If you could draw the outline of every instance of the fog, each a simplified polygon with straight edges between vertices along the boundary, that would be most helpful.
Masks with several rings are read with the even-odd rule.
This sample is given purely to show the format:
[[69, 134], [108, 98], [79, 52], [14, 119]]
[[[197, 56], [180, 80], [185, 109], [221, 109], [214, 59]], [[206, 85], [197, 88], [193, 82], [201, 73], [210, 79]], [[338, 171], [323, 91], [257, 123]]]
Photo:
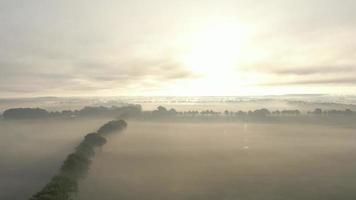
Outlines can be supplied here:
[[[333, 123], [326, 120], [322, 123], [297, 121], [298, 117], [291, 117], [288, 122], [276, 120], [272, 121], [256, 120], [243, 121], [233, 120], [218, 120], [223, 117], [194, 119], [189, 117], [177, 118], [153, 118], [148, 120], [138, 118], [128, 120], [128, 128], [119, 134], [108, 135], [106, 145], [97, 149], [86, 177], [79, 180], [79, 193], [73, 197], [77, 200], [143, 200], [171, 199], [175, 200], [218, 199], [295, 200], [306, 199], [311, 200], [344, 199], [356, 199], [356, 161], [353, 156], [356, 149], [355, 127], [350, 124], [352, 118], [339, 116], [341, 122]], [[67, 117], [62, 116], [52, 118], [0, 120], [0, 200], [26, 200], [41, 190], [58, 171], [69, 153], [73, 153], [86, 134], [97, 131], [100, 126], [113, 118], [83, 117]], [[339, 126], [344, 119], [346, 126]], [[313, 116], [309, 119], [319, 118], [323, 116]]]
[[54, 120], [0, 120], [0, 145], [1, 149], [0, 154], [0, 200], [22, 200], [29, 199], [33, 194], [41, 189], [57, 171], [68, 154], [74, 151], [74, 149], [86, 134], [96, 130], [101, 125], [109, 119], [98, 119], [92, 118], [90, 119], [72, 119], [62, 120], [58, 119]]
[[343, 110], [347, 108], [356, 110], [356, 97], [354, 96], [311, 95], [282, 95], [278, 96], [261, 96], [257, 97], [253, 96], [241, 96], [219, 97], [153, 97], [149, 96], [143, 97], [52, 97], [30, 98], [18, 98], [4, 99], [0, 98], [0, 113], [9, 108], [24, 107], [38, 107], [46, 109], [50, 111], [73, 110], [82, 108], [85, 106], [104, 106], [108, 107], [113, 106], [120, 106], [128, 104], [140, 104], [144, 110], [152, 110], [159, 106], [172, 107], [180, 111], [195, 110], [203, 110], [210, 109], [223, 112], [225, 110], [241, 110], [245, 111], [259, 109], [267, 106], [269, 110], [294, 109], [298, 109], [302, 111], [311, 110], [315, 108], [320, 108], [324, 110], [331, 109]]
[[168, 199], [176, 200], [195, 199], [262, 199], [266, 200], [305, 199], [312, 200], [341, 199], [356, 199], [356, 161], [353, 156], [356, 149], [356, 137], [354, 129], [341, 128], [329, 126], [291, 124], [233, 123], [211, 123], [139, 122], [129, 121], [129, 128], [121, 135], [113, 136], [103, 149], [96, 156], [90, 170], [89, 176], [79, 184], [80, 192], [78, 198], [82, 200], [126, 200], [143, 199], [147, 200]]

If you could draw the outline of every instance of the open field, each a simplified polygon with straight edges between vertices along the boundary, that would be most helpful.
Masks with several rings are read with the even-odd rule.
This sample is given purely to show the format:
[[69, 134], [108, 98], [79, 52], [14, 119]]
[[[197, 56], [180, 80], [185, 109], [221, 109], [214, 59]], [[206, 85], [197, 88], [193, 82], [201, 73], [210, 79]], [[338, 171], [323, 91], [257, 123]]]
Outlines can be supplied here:
[[8, 121], [0, 120], [0, 145], [1, 149], [0, 154], [0, 200], [25, 200], [41, 189], [58, 170], [68, 153], [73, 152], [75, 146], [81, 141], [83, 136], [88, 133], [96, 130], [102, 123], [107, 121], [107, 119], [77, 119], [73, 120], [28, 120]]
[[114, 136], [110, 139], [108, 144], [96, 155], [88, 177], [80, 183], [80, 189], [79, 200], [86, 200], [143, 199], [147, 200], [166, 199], [176, 200], [195, 199], [250, 199], [267, 200], [306, 199], [310, 200], [343, 199], [356, 199], [356, 160], [354, 154], [356, 150], [356, 137], [355, 130], [313, 125], [294, 125], [226, 123], [163, 123], [129, 122], [129, 127], [122, 135]]
[[[157, 122], [129, 121], [129, 128], [121, 134], [110, 136], [107, 144], [98, 150], [90, 169], [88, 177], [79, 183], [79, 200], [154, 199], [192, 200], [199, 199], [250, 199], [263, 200], [308, 199], [314, 200], [337, 199], [356, 199], [356, 161], [353, 156], [356, 149], [356, 138], [355, 129], [316, 125], [225, 122]], [[43, 187], [56, 172], [65, 158], [82, 139], [84, 135], [95, 130], [109, 119], [84, 119], [60, 120], [34, 120], [0, 121], [1, 140], [0, 165], [0, 199], [25, 200]]]

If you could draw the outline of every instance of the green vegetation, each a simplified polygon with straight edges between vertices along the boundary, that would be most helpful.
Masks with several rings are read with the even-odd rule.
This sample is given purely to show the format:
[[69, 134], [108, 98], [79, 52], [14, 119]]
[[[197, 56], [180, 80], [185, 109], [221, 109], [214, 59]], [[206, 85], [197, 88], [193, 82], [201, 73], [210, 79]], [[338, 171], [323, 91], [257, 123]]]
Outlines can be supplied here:
[[117, 117], [127, 119], [125, 118], [134, 117], [140, 115], [142, 111], [141, 105], [125, 105], [127, 106], [118, 107], [114, 106], [110, 107], [98, 106], [100, 107], [91, 107], [87, 106], [79, 110], [64, 110], [60, 112], [58, 111], [48, 111], [44, 109], [40, 108], [13, 108], [5, 110], [2, 115], [4, 119], [30, 119], [61, 118], [85, 117]]
[[87, 134], [82, 142], [75, 148], [75, 152], [68, 155], [62, 165], [58, 174], [53, 177], [50, 181], [42, 190], [31, 197], [30, 200], [69, 200], [73, 199], [74, 194], [78, 193], [78, 180], [84, 178], [87, 174], [89, 170], [92, 158], [95, 154], [95, 147], [99, 147], [104, 145], [108, 141], [102, 136], [105, 134], [111, 133], [123, 130], [128, 124], [123, 120], [114, 120], [110, 121], [99, 128], [97, 132]]
[[45, 118], [50, 116], [49, 112], [47, 110], [39, 108], [10, 108], [12, 109], [5, 110], [3, 114], [3, 117], [6, 119], [19, 119], [36, 118]]
[[[328, 118], [344, 120], [345, 118], [352, 121], [356, 118], [356, 112], [350, 109], [338, 110], [322, 110], [320, 107], [313, 110], [305, 111], [301, 111], [297, 109], [287, 110], [271, 110], [264, 108], [246, 111], [238, 110], [225, 110], [224, 112], [216, 111], [210, 109], [198, 111], [199, 110], [178, 111], [174, 108], [168, 109], [162, 106], [158, 106], [155, 110], [149, 111], [143, 111], [141, 105], [135, 104], [120, 107], [106, 107], [102, 106], [96, 107], [85, 107], [79, 110], [69, 110], [50, 112], [46, 110], [38, 108], [12, 108], [5, 111], [2, 116], [5, 119], [13, 120], [18, 119], [31, 119], [70, 118], [93, 117], [112, 117], [124, 119], [132, 118], [137, 119], [171, 119], [178, 118], [180, 119], [185, 118], [192, 119], [190, 118], [201, 119], [223, 119], [248, 121], [289, 120], [291, 119], [295, 121], [301, 119], [308, 121], [312, 118], [318, 118], [324, 121], [324, 117]], [[110, 130], [110, 126], [121, 126], [125, 127], [125, 125], [120, 122], [117, 124], [113, 123], [108, 125], [98, 132], [105, 132], [107, 128]]]
[[122, 120], [114, 120], [110, 121], [102, 126], [101, 126], [97, 132], [100, 134], [108, 134], [116, 131], [119, 130], [119, 131], [127, 127], [127, 125], [126, 121]]

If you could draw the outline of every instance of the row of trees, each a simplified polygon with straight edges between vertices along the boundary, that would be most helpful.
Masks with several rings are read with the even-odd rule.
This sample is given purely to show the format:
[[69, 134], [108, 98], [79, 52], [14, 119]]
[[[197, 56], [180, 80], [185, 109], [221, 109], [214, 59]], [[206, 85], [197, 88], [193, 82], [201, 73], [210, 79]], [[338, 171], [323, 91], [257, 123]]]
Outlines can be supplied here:
[[[141, 105], [127, 105], [129, 106], [117, 107], [105, 107], [101, 106], [97, 107], [84, 107], [83, 109], [71, 111], [72, 110], [66, 110], [59, 112], [49, 112], [46, 110], [38, 108], [15, 108], [6, 110], [3, 114], [4, 119], [17, 119], [38, 118], [61, 117], [102, 117], [100, 116], [125, 118], [136, 117], [141, 117], [158, 118], [174, 116], [232, 116], [241, 117], [250, 116], [254, 117], [277, 116], [298, 116], [304, 114], [299, 110], [295, 109], [289, 110], [279, 110], [271, 111], [265, 108], [259, 109], [252, 111], [232, 111], [226, 110], [223, 112], [219, 112], [211, 110], [196, 111], [196, 110], [191, 111], [177, 112], [174, 108], [170, 109], [160, 106], [156, 109], [152, 111], [142, 111]], [[356, 114], [355, 112], [349, 109], [341, 110], [323, 110], [319, 108], [303, 113], [310, 115], [321, 115], [336, 116], [343, 115], [348, 116]]]
[[18, 119], [35, 118], [46, 118], [50, 116], [50, 113], [46, 110], [39, 108], [13, 108], [4, 111], [3, 116], [6, 119]]
[[[199, 111], [195, 110], [180, 112], [178, 112], [173, 108], [169, 110], [164, 107], [160, 106], [156, 110], [152, 111], [147, 111], [143, 112], [143, 115], [155, 117], [177, 116], [235, 116], [250, 116], [254, 117], [277, 116], [298, 116], [304, 114], [300, 110], [296, 109], [286, 110], [279, 110], [271, 111], [265, 108], [259, 109], [252, 111], [237, 111], [237, 112], [226, 110], [223, 112], [219, 112], [211, 110], [207, 110]], [[356, 112], [349, 109], [341, 110], [323, 110], [319, 108], [314, 110], [306, 112], [305, 114], [310, 115], [351, 115], [356, 114]]]
[[327, 116], [334, 115], [347, 115], [345, 116], [356, 114], [356, 112], [353, 111], [349, 109], [341, 110], [334, 110], [336, 109], [330, 110], [323, 110], [319, 108], [318, 108], [313, 111], [309, 111], [308, 114], [321, 115], [329, 115]]
[[139, 115], [142, 111], [141, 105], [126, 105], [128, 106], [116, 107], [117, 106], [107, 107], [102, 106], [96, 107], [91, 107], [87, 106], [79, 110], [70, 110], [58, 111], [50, 112], [44, 109], [38, 108], [12, 108], [4, 111], [3, 116], [6, 119], [17, 119], [40, 118], [63, 117], [99, 117], [103, 116], [108, 117], [117, 117], [119, 116], [124, 118], [126, 117], [130, 117]]
[[141, 105], [135, 104], [131, 104], [133, 105], [128, 105], [119, 107], [115, 106], [108, 107], [100, 106], [97, 107], [93, 106], [87, 106], [79, 110], [65, 110], [61, 112], [50, 112], [51, 116], [56, 117], [64, 116], [65, 117], [98, 117], [102, 116], [107, 117], [118, 117], [116, 116], [125, 117], [132, 117], [138, 115], [142, 112], [142, 108]]
[[68, 155], [61, 167], [59, 171], [42, 190], [31, 197], [30, 200], [71, 200], [78, 191], [78, 180], [83, 178], [87, 175], [92, 159], [95, 154], [95, 148], [102, 146], [108, 141], [104, 136], [111, 133], [115, 132], [120, 131], [127, 127], [127, 123], [123, 120], [114, 120], [110, 121], [99, 128], [97, 132], [87, 134], [82, 142], [75, 148], [75, 152]]

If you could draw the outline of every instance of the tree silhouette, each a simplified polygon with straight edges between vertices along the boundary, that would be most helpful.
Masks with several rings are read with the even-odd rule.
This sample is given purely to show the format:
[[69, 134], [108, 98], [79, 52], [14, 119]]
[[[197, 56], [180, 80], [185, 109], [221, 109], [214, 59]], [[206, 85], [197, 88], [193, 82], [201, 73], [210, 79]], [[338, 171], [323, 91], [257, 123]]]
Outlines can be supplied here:
[[50, 181], [42, 190], [31, 197], [30, 200], [72, 200], [73, 195], [78, 192], [78, 180], [84, 178], [87, 174], [90, 167], [92, 157], [95, 155], [95, 148], [104, 145], [107, 141], [103, 136], [103, 134], [112, 133], [116, 131], [122, 130], [127, 127], [127, 123], [123, 120], [112, 120], [100, 127], [98, 131], [94, 133], [90, 133], [85, 136], [83, 141], [75, 148], [75, 152], [68, 155], [62, 165], [58, 174], [53, 177]]

